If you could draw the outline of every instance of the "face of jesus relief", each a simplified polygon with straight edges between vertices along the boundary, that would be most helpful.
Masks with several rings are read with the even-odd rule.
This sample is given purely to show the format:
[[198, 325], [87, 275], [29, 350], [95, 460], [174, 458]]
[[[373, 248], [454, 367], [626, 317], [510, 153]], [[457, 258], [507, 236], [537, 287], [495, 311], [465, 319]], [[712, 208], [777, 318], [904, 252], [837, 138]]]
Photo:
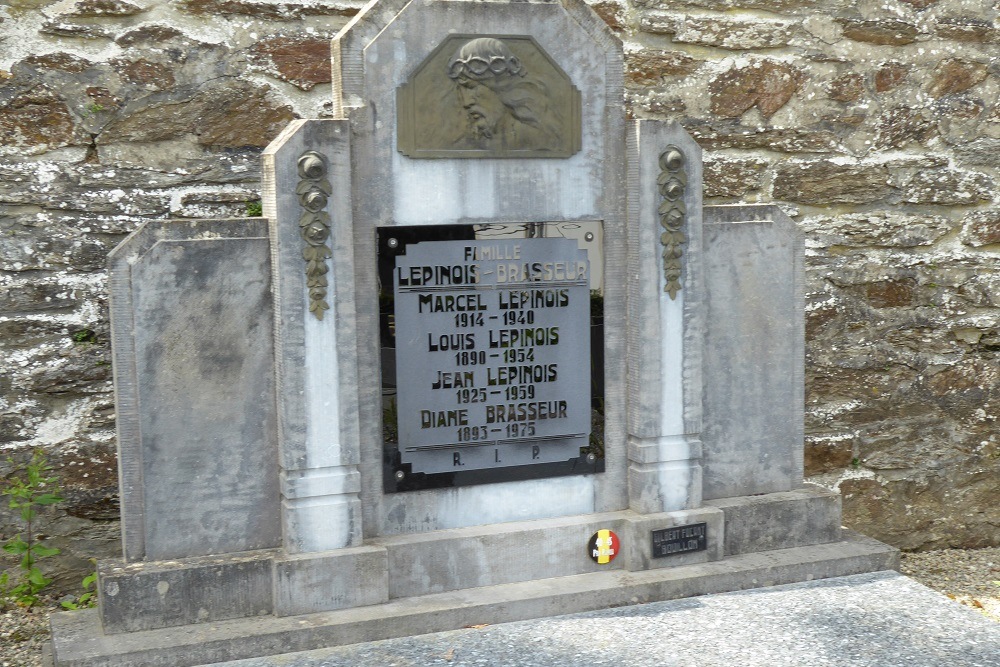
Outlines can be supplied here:
[[460, 102], [467, 115], [469, 131], [476, 138], [490, 139], [496, 136], [500, 123], [509, 112], [496, 92], [482, 81], [462, 77], [457, 80], [457, 89]]

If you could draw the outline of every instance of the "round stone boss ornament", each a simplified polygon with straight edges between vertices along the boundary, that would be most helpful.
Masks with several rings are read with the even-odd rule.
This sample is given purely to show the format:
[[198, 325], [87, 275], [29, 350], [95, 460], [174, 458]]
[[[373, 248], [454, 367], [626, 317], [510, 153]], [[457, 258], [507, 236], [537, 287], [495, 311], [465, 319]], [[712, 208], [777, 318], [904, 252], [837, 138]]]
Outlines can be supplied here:
[[618, 536], [610, 530], [602, 529], [595, 533], [590, 539], [588, 543], [588, 554], [593, 560], [599, 564], [605, 564], [609, 563], [616, 557], [620, 550], [620, 542]]

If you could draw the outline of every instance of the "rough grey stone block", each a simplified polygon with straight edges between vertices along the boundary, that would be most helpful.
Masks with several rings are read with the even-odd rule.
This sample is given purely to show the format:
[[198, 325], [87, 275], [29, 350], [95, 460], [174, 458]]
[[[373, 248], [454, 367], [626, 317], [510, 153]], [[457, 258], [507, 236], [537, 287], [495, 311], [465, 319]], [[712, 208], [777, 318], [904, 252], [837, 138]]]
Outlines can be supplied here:
[[388, 598], [388, 561], [385, 548], [365, 546], [316, 554], [276, 557], [274, 561], [274, 612], [276, 616], [285, 616], [376, 604], [386, 602]]
[[725, 556], [818, 544], [836, 542], [841, 538], [841, 495], [837, 492], [813, 485], [787, 492], [721, 499], [707, 502], [708, 506], [721, 509], [725, 515]]
[[272, 310], [267, 222], [261, 218], [226, 221], [148, 222], [112, 251], [109, 262], [114, 371], [117, 414], [124, 554], [129, 561], [239, 552], [276, 546], [280, 540], [277, 475], [259, 474], [264, 470], [274, 470], [277, 462]]
[[703, 367], [703, 491], [705, 500], [791, 490], [801, 484], [803, 473], [804, 356], [803, 236], [794, 223], [775, 206], [716, 206], [704, 208], [704, 249], [706, 296], [706, 330]]
[[99, 563], [98, 593], [101, 622], [105, 635], [268, 614], [272, 613], [272, 589], [271, 552], [263, 551], [255, 554], [190, 559], [182, 563], [138, 563], [126, 564], [116, 561]]

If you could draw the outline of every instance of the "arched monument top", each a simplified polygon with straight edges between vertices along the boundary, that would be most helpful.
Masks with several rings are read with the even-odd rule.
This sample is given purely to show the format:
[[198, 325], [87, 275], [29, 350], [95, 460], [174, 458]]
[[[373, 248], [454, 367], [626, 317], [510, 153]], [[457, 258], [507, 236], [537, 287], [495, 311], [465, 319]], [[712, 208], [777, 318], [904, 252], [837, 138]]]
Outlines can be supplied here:
[[[535, 14], [551, 15], [561, 14], [578, 26], [586, 41], [579, 39], [563, 42], [568, 49], [595, 49], [606, 54], [610, 84], [620, 90], [622, 85], [623, 53], [621, 42], [602, 19], [583, 0], [566, 0], [562, 2], [540, 1], [509, 3], [474, 1], [406, 0], [372, 0], [332, 39], [332, 93], [335, 118], [344, 118], [351, 109], [366, 104], [364, 53], [370, 45], [384, 37], [394, 39], [399, 37], [385, 31], [395, 22], [408, 15], [447, 13], [452, 20], [440, 23], [443, 31], [438, 43], [428, 42], [422, 55], [407, 58], [407, 67], [414, 70], [451, 32], [481, 33], [489, 31], [471, 29], [475, 25], [482, 25], [481, 16], [491, 14], [510, 27], [518, 22], [517, 16], [530, 17]], [[530, 27], [548, 25], [547, 21], [526, 20], [527, 30], [501, 29], [493, 32], [511, 34], [532, 34]], [[464, 29], [455, 27], [464, 22], [470, 27]]]

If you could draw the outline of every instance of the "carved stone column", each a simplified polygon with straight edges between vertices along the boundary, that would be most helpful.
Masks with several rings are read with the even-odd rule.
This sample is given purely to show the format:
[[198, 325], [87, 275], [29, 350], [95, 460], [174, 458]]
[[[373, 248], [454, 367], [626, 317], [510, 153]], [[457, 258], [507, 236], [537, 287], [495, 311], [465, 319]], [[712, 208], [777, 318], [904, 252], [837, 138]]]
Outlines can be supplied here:
[[701, 150], [678, 124], [638, 120], [629, 128], [628, 279], [628, 386], [627, 429], [630, 509], [646, 514], [699, 508], [702, 498], [701, 440], [701, 372], [703, 321], [700, 311], [703, 290], [701, 269], [702, 173]]
[[342, 120], [293, 122], [264, 153], [264, 214], [273, 220], [271, 234], [275, 300], [276, 357], [283, 543], [289, 553], [314, 552], [358, 545], [361, 540], [356, 341], [353, 289], [336, 290], [334, 286], [353, 284], [353, 239], [351, 205], [349, 124]]

